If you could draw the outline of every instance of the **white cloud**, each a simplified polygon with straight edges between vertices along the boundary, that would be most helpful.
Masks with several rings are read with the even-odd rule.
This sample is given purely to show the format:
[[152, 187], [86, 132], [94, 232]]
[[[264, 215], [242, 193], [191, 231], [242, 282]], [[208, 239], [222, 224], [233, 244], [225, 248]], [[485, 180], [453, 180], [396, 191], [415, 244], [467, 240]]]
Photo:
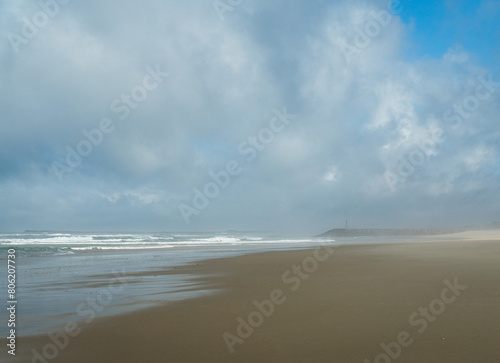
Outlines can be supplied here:
[[[498, 121], [500, 92], [495, 92], [489, 100], [482, 101], [477, 111], [456, 128], [445, 122], [442, 114], [475, 92], [479, 75], [489, 74], [465, 49], [451, 48], [442, 59], [410, 59], [404, 56], [407, 27], [396, 15], [348, 65], [343, 49], [373, 17], [372, 12], [384, 9], [387, 2], [339, 1], [313, 5], [300, 2], [252, 2], [237, 8], [222, 23], [210, 4], [193, 0], [182, 3], [172, 1], [156, 2], [149, 7], [135, 2], [69, 3], [53, 21], [15, 57], [8, 47], [0, 47], [1, 72], [0, 103], [5, 121], [0, 139], [0, 186], [4, 204], [26, 214], [34, 223], [39, 216], [41, 228], [74, 223], [74, 215], [89, 216], [86, 224], [124, 226], [136, 223], [160, 228], [185, 228], [174, 202], [192, 199], [192, 190], [209, 181], [208, 171], [222, 169], [230, 159], [239, 160], [244, 170], [203, 213], [200, 224], [194, 221], [193, 228], [212, 226], [227, 228], [246, 220], [249, 228], [261, 228], [263, 221], [313, 230], [329, 223], [329, 213], [374, 221], [372, 200], [385, 205], [380, 221], [393, 218], [395, 224], [405, 222], [401, 204], [412, 208], [412, 198], [433, 198], [445, 195], [454, 201], [461, 200], [463, 192], [491, 194], [490, 203], [498, 202], [498, 185], [491, 182], [493, 160], [498, 160]], [[116, 130], [59, 186], [49, 166], [65, 157], [65, 147], [80, 141], [82, 128], [96, 127], [102, 117], [115, 118]], [[172, 75], [123, 121], [110, 111], [111, 102], [140, 83], [146, 67], [158, 64]], [[274, 108], [285, 107], [298, 116], [250, 165], [237, 152], [238, 144], [265, 127]], [[441, 129], [445, 134], [442, 142], [428, 145], [425, 161], [392, 192], [383, 175]], [[14, 189], [11, 182], [27, 179], [39, 188]], [[24, 226], [23, 217], [5, 218], [9, 225]], [[9, 11], [14, 19], [22, 13], [19, 6]], [[54, 197], [58, 208], [49, 213]], [[439, 208], [446, 210], [452, 207], [443, 203]], [[130, 218], [118, 208], [127, 208]]]

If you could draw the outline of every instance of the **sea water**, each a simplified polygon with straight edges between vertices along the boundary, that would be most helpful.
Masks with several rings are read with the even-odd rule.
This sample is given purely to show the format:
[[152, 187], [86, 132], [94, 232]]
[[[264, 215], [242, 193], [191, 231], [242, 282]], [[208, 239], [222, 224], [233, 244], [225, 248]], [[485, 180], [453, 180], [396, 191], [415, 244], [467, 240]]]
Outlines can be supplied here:
[[[83, 320], [89, 323], [100, 317], [194, 297], [215, 292], [198, 285], [193, 276], [182, 274], [160, 274], [166, 269], [205, 259], [234, 256], [246, 253], [284, 249], [309, 248], [317, 245], [319, 240], [290, 238], [267, 232], [192, 232], [128, 233], [56, 232], [27, 231], [23, 233], [0, 233], [0, 268], [6, 272], [8, 250], [15, 250], [17, 318], [16, 325], [17, 336], [40, 334], [61, 329], [67, 321]], [[7, 333], [7, 311], [4, 307], [0, 315], [3, 322], [0, 329], [3, 335]], [[0, 291], [5, 297], [3, 301], [7, 300], [7, 278], [1, 278]]]
[[[256, 252], [313, 248], [322, 243], [349, 244], [409, 241], [423, 238], [381, 237], [337, 238], [336, 241], [312, 238], [295, 238], [268, 232], [245, 232], [237, 231], [215, 232], [120, 232], [100, 233], [90, 232], [53, 232], [27, 231], [23, 233], [0, 233], [0, 293], [4, 302], [8, 301], [7, 258], [9, 251], [15, 250], [16, 262], [16, 332], [18, 336], [46, 333], [60, 329], [69, 321], [82, 320], [86, 323], [92, 323], [97, 318], [213, 293], [197, 281], [195, 276], [184, 274], [161, 274], [167, 269], [206, 259], [226, 257]], [[0, 334], [7, 334], [7, 306], [0, 310]]]

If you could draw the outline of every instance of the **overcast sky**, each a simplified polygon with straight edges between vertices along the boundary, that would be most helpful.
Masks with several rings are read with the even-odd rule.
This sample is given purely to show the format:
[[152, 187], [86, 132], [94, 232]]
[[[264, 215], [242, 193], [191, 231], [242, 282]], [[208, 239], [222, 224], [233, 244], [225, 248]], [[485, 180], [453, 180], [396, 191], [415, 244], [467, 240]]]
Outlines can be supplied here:
[[32, 229], [101, 230], [213, 230], [230, 229], [290, 231], [313, 234], [344, 225], [347, 218], [353, 227], [430, 227], [472, 225], [500, 220], [500, 57], [500, 0], [401, 1], [388, 5], [387, 1], [226, 0], [68, 1], [42, 0], [44, 10], [36, 1], [2, 0], [0, 4], [0, 189], [0, 231]]

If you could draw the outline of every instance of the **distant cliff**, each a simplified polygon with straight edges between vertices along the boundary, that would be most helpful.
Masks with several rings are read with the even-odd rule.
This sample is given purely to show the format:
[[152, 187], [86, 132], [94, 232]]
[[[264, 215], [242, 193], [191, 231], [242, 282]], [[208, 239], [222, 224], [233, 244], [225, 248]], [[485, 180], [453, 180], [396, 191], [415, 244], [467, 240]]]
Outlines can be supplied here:
[[327, 238], [336, 237], [346, 237], [375, 236], [421, 236], [456, 233], [465, 231], [464, 230], [456, 229], [370, 229], [340, 228], [336, 228], [323, 233], [315, 237]]

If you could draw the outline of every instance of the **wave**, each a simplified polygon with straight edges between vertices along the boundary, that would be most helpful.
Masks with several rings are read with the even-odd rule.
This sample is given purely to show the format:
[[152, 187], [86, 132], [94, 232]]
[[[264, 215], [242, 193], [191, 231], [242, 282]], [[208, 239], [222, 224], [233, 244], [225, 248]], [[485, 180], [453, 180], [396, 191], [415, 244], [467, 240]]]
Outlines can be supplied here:
[[196, 239], [192, 241], [198, 242], [211, 243], [228, 243], [241, 242], [240, 238], [221, 236], [215, 236], [215, 237]]
[[62, 244], [81, 243], [92, 242], [92, 236], [59, 236], [55, 237], [49, 236], [45, 238], [36, 237], [38, 238], [4, 238], [0, 239], [0, 244], [10, 244], [14, 245], [25, 244]]
[[305, 244], [316, 241], [315, 239], [293, 239], [279, 238], [274, 235], [259, 233], [253, 234], [246, 232], [222, 232], [218, 233], [204, 232], [195, 233], [164, 232], [160, 233], [38, 233], [0, 234], [0, 249], [14, 248], [25, 253], [36, 255], [52, 254], [56, 255], [73, 254], [81, 251], [98, 250], [120, 250], [176, 248], [205, 248], [231, 246], [244, 248], [254, 246], [275, 246]]
[[168, 245], [158, 245], [156, 246], [99, 246], [77, 247], [71, 247], [71, 250], [78, 251], [103, 250], [134, 250], [155, 249], [172, 248], [176, 246]]

